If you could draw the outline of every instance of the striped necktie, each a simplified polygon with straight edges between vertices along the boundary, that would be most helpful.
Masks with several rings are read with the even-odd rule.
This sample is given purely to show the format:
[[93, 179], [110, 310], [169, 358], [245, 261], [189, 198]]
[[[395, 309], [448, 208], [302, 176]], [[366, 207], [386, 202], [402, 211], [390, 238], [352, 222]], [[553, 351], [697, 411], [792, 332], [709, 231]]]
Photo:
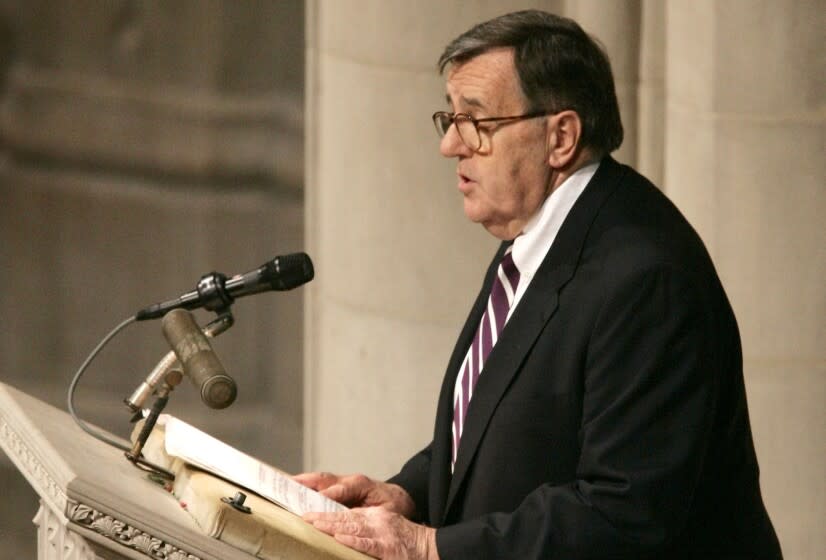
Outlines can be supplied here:
[[454, 393], [454, 409], [452, 429], [452, 442], [451, 471], [455, 464], [468, 406], [485, 361], [496, 343], [504, 327], [508, 314], [513, 302], [520, 275], [512, 256], [512, 246], [507, 248], [499, 267], [491, 289], [486, 308], [459, 373]]

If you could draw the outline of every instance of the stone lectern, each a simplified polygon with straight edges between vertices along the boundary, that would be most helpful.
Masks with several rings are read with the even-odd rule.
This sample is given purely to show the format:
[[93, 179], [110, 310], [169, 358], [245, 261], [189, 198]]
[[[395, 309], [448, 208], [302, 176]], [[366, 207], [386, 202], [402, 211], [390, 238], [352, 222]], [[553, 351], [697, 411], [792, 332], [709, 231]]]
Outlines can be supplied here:
[[[0, 382], [0, 445], [40, 497], [40, 508], [33, 522], [38, 526], [38, 560], [103, 560], [126, 559], [183, 560], [249, 560], [253, 558], [316, 559], [340, 559], [361, 560], [367, 557], [345, 547], [305, 523], [298, 517], [253, 495], [254, 514], [245, 516], [228, 508], [229, 513], [216, 504], [211, 527], [203, 527], [180, 500], [126, 460], [122, 452], [101, 442], [82, 431], [67, 413]], [[203, 487], [225, 494], [236, 490], [228, 482], [216, 479]], [[190, 490], [191, 499], [200, 491], [194, 486]], [[209, 504], [221, 502], [208, 496]], [[200, 472], [195, 478], [209, 475]]]

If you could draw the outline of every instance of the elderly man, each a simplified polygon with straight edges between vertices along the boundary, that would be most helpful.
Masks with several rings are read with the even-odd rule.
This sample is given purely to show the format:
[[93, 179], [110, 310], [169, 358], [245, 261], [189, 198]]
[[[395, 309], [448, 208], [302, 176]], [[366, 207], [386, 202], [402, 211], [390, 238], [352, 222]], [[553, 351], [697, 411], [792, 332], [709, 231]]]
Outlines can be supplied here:
[[361, 475], [303, 474], [296, 479], [355, 509], [342, 514], [308, 514], [305, 519], [347, 545], [380, 558], [509, 559], [651, 558], [684, 559], [781, 558], [778, 542], [762, 502], [744, 390], [738, 328], [729, 303], [701, 240], [675, 207], [648, 180], [609, 157], [622, 141], [622, 130], [609, 61], [595, 42], [573, 21], [535, 10], [505, 15], [472, 28], [449, 44], [438, 63], [447, 74], [447, 110], [433, 115], [443, 156], [457, 159], [458, 186], [466, 215], [502, 241], [446, 369], [432, 442], [386, 483]]

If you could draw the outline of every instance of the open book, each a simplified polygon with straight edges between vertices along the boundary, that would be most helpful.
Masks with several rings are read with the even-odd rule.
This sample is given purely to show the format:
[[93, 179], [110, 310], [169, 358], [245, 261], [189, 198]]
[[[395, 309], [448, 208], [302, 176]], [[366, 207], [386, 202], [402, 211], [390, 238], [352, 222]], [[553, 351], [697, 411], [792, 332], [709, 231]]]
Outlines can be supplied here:
[[167, 455], [178, 458], [186, 463], [211, 473], [237, 485], [252, 491], [291, 512], [300, 515], [309, 512], [329, 512], [346, 510], [346, 507], [294, 481], [289, 475], [238, 450], [170, 415], [162, 414], [158, 420], [158, 425], [163, 426], [165, 431], [165, 450]]

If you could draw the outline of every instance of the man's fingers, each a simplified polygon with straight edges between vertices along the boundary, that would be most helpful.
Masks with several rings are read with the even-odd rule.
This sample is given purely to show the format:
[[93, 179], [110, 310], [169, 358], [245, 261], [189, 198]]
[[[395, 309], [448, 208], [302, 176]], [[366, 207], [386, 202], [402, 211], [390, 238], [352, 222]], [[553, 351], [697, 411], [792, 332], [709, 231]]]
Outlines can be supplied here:
[[320, 491], [321, 494], [333, 500], [341, 503], [345, 503], [349, 499], [348, 493], [345, 487], [341, 483], [336, 483]]
[[377, 484], [372, 480], [363, 475], [349, 475], [337, 477], [319, 491], [325, 496], [349, 507], [367, 505], [374, 505], [372, 504], [365, 504], [365, 500], [369, 495], [372, 488]]
[[293, 476], [292, 479], [301, 484], [317, 491], [321, 491], [338, 482], [341, 477], [328, 472], [311, 472], [307, 473], [303, 473]]
[[301, 484], [310, 488], [315, 489], [317, 482], [317, 473], [302, 473], [292, 476], [293, 480]]

